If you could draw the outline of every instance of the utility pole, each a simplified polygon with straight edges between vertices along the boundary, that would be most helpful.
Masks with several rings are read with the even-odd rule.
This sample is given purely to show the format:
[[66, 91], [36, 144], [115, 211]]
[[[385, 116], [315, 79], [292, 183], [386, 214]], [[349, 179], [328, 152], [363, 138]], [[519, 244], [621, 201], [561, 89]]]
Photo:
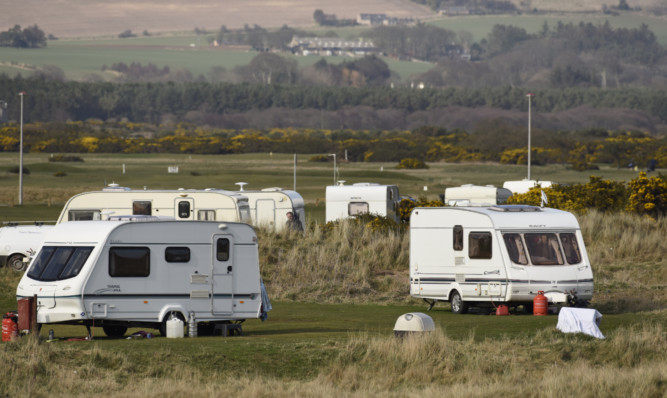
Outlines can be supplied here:
[[19, 196], [18, 205], [21, 206], [23, 201], [23, 98], [26, 93], [22, 91], [18, 94], [21, 98], [20, 105], [20, 148], [19, 171]]
[[332, 156], [334, 161], [333, 178], [333, 184], [335, 187], [336, 183], [336, 155], [335, 153], [333, 154], [328, 154], [328, 156]]
[[527, 166], [527, 179], [530, 180], [531, 178], [530, 167], [531, 169], [531, 100], [534, 95], [533, 93], [529, 93], [525, 95], [528, 97], [528, 143]]

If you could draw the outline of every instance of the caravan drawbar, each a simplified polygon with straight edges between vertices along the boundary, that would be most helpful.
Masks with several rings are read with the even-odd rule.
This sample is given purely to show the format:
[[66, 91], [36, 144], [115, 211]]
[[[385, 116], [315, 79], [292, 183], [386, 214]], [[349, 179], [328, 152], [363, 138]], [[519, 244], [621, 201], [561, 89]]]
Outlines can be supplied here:
[[206, 326], [237, 322], [251, 318], [264, 318], [270, 307], [260, 276], [257, 237], [252, 227], [242, 223], [154, 221], [155, 217], [138, 217], [133, 221], [111, 221], [76, 221], [57, 224], [45, 235], [43, 246], [18, 284], [16, 295], [18, 300], [37, 296], [37, 324], [82, 324], [88, 326], [101, 326], [108, 336], [121, 337], [129, 327], [152, 327], [164, 332], [168, 318], [174, 316]]
[[449, 301], [454, 313], [465, 313], [469, 307], [481, 307], [501, 304], [522, 305], [529, 308], [538, 291], [543, 291], [549, 302], [561, 305], [585, 305], [593, 296], [593, 275], [578, 222], [572, 213], [555, 209], [521, 205], [498, 205], [487, 207], [441, 207], [413, 209], [410, 221], [410, 294], [414, 297], [423, 298], [432, 306], [439, 301]]

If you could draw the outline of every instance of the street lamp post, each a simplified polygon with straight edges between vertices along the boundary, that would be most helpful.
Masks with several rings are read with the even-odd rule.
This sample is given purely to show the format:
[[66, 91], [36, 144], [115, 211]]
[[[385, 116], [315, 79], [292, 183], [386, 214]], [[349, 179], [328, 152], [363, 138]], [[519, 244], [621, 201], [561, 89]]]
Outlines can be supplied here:
[[531, 100], [534, 95], [533, 93], [529, 93], [525, 95], [528, 97], [528, 142], [527, 165], [527, 179], [530, 180], [531, 178], [530, 168], [531, 166]]
[[19, 198], [18, 203], [21, 207], [23, 200], [23, 98], [26, 93], [22, 91], [18, 94], [21, 98], [20, 105], [20, 144], [19, 151], [20, 155], [19, 164]]
[[336, 155], [335, 153], [333, 154], [328, 154], [328, 156], [332, 156], [334, 161], [333, 176], [333, 184], [335, 187], [336, 183]]

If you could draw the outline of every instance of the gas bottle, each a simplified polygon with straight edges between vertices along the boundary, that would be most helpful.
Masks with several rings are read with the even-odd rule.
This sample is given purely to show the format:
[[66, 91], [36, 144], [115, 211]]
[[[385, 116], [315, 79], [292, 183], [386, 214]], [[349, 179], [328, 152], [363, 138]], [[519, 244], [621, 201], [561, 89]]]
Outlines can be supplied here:
[[538, 291], [538, 294], [534, 297], [533, 302], [533, 314], [542, 316], [548, 314], [548, 300], [546, 296], [544, 296], [544, 291]]
[[3, 315], [2, 326], [2, 340], [3, 342], [7, 341], [11, 341], [15, 340], [18, 336], [18, 332], [17, 317], [14, 313], [9, 312]]

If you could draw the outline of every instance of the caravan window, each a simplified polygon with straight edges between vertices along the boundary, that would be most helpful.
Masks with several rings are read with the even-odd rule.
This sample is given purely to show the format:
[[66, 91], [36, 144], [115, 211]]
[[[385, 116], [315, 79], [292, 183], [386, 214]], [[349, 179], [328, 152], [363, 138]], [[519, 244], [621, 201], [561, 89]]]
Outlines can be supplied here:
[[215, 210], [198, 210], [197, 217], [198, 220], [211, 221], [215, 221]]
[[109, 275], [113, 277], [147, 277], [150, 273], [150, 249], [146, 247], [112, 247], [109, 251]]
[[492, 242], [491, 233], [487, 232], [471, 232], [469, 235], [469, 240], [468, 244], [469, 250], [469, 258], [474, 259], [492, 259]]
[[563, 258], [558, 239], [554, 233], [526, 233], [524, 236], [531, 261], [533, 265], [563, 265]]
[[100, 210], [70, 210], [68, 213], [68, 221], [92, 220], [100, 220], [100, 214], [101, 214]]
[[230, 243], [229, 239], [225, 238], [218, 238], [216, 246], [216, 257], [218, 261], [228, 261], [230, 256]]
[[369, 211], [369, 204], [366, 202], [350, 202], [348, 206], [348, 215], [353, 216], [359, 214], [368, 213]]
[[186, 263], [190, 261], [190, 249], [187, 247], [167, 247], [165, 250], [165, 259], [167, 262], [171, 262]]
[[455, 225], [453, 229], [453, 249], [457, 251], [459, 251], [463, 250], [463, 240], [464, 242], [463, 233], [463, 227], [460, 225]]
[[504, 234], [503, 237], [508, 253], [512, 262], [522, 265], [527, 265], [528, 263], [522, 239], [520, 234], [511, 233], [509, 234]]
[[189, 201], [179, 201], [178, 204], [178, 217], [181, 218], [190, 218], [191, 206]]
[[43, 247], [38, 256], [34, 261], [27, 275], [32, 279], [42, 281], [52, 281], [68, 279], [78, 275], [93, 249], [93, 247], [52, 247]]
[[561, 233], [560, 236], [561, 242], [564, 250], [566, 261], [567, 259], [568, 264], [577, 264], [581, 263], [581, 254], [578, 245], [575, 233]]
[[152, 215], [152, 205], [150, 201], [134, 201], [133, 204], [133, 215]]

